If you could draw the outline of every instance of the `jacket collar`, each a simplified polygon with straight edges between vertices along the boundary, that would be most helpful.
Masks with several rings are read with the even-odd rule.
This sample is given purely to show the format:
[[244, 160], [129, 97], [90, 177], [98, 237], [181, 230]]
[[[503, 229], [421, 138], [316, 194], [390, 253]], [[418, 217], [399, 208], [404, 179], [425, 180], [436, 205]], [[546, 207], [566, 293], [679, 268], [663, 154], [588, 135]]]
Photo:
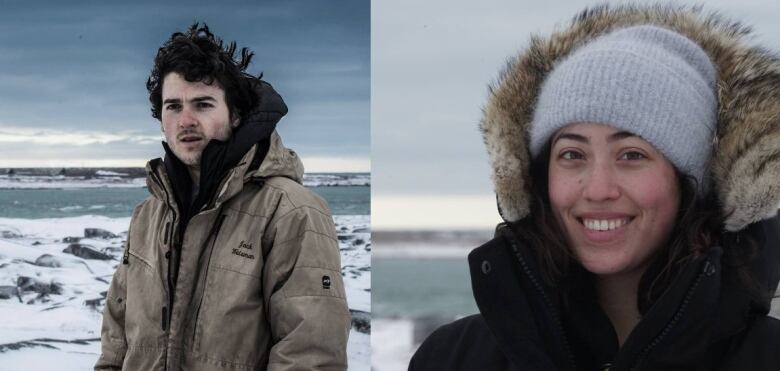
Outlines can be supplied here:
[[[303, 164], [295, 152], [285, 147], [278, 133], [274, 130], [268, 140], [268, 147], [265, 152], [260, 144], [253, 145], [238, 162], [235, 166], [229, 169], [219, 182], [219, 186], [208, 204], [218, 206], [231, 198], [243, 189], [244, 184], [255, 179], [263, 179], [280, 176], [288, 178], [298, 183], [302, 183], [304, 171]], [[170, 207], [176, 207], [177, 203], [173, 201], [174, 187], [169, 172], [161, 159], [157, 158], [148, 162], [146, 166], [147, 178], [147, 186], [151, 194], [156, 198], [164, 202], [168, 199]]]

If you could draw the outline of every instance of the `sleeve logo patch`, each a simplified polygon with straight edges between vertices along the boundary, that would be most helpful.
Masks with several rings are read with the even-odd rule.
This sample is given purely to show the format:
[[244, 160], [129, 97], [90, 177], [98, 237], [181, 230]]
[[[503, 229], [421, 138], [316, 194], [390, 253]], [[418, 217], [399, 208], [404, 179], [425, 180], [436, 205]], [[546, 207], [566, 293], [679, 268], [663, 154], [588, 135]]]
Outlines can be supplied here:
[[253, 254], [243, 251], [246, 250], [251, 252], [252, 248], [252, 244], [247, 244], [243, 239], [240, 243], [238, 248], [233, 248], [232, 250], [232, 254], [240, 256], [249, 259], [255, 259], [255, 256]]
[[329, 276], [328, 275], [324, 275], [323, 277], [322, 275], [322, 285], [323, 289], [330, 289], [331, 284], [331, 280]]

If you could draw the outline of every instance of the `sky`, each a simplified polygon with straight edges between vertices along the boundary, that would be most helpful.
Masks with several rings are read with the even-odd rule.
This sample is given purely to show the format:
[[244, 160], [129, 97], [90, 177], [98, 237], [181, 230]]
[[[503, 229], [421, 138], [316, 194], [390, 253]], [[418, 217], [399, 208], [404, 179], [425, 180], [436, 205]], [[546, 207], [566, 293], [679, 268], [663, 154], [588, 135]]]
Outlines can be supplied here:
[[[487, 156], [478, 127], [482, 108], [487, 100], [487, 85], [495, 80], [508, 58], [522, 50], [533, 33], [545, 35], [568, 24], [571, 18], [586, 7], [604, 2], [553, 0], [537, 1], [517, 0], [453, 1], [449, 0], [395, 0], [372, 2], [372, 225], [375, 230], [404, 229], [490, 229], [500, 222], [491, 182]], [[780, 25], [777, 21], [780, 5], [776, 0], [753, 0], [719, 1], [674, 1], [681, 4], [704, 4], [706, 10], [717, 10], [727, 17], [753, 26], [755, 43], [780, 52]]]
[[183, 31], [196, 21], [207, 23], [212, 32], [227, 42], [235, 40], [239, 47], [247, 47], [256, 53], [248, 72], [256, 75], [262, 73], [286, 101], [290, 111], [277, 127], [286, 145], [300, 154], [308, 171], [370, 171], [370, 5], [368, 0], [346, 0], [334, 2], [293, 0], [281, 1], [189, 1], [185, 2], [117, 1], [60, 1], [52, 0], [28, 2], [0, 0], [0, 167], [143, 166], [148, 160], [162, 155], [160, 123], [151, 116], [146, 84], [157, 50], [175, 31]]

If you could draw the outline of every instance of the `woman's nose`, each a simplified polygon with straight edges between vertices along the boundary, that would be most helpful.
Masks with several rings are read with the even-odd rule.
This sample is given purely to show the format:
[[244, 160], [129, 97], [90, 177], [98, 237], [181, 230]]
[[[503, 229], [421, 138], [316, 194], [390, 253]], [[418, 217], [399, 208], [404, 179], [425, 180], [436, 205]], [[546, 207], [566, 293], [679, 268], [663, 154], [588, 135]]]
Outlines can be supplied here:
[[619, 177], [610, 166], [603, 165], [597, 165], [593, 169], [584, 181], [584, 185], [583, 194], [585, 198], [591, 201], [598, 201], [613, 200], [620, 197]]

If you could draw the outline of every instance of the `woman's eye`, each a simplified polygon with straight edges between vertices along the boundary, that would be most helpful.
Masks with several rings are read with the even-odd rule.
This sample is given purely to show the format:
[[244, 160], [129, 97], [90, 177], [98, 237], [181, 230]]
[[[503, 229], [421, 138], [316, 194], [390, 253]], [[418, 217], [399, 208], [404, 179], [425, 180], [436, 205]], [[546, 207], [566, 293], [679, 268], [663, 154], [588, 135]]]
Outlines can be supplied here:
[[621, 159], [626, 160], [639, 160], [644, 159], [647, 157], [645, 155], [639, 152], [634, 151], [630, 151], [621, 155]]
[[572, 160], [583, 159], [584, 157], [581, 153], [574, 151], [569, 150], [560, 154], [560, 158], [561, 158], [565, 160]]

